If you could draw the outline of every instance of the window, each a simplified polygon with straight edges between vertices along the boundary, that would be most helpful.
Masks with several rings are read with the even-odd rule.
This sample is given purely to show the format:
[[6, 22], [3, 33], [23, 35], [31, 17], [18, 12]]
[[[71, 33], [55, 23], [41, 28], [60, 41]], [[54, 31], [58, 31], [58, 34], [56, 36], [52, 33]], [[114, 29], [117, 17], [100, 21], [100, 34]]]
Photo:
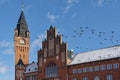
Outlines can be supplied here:
[[53, 77], [57, 77], [58, 75], [58, 66], [56, 64], [52, 63], [48, 65], [45, 70], [46, 76], [46, 78]]
[[89, 72], [93, 72], [93, 67], [89, 67]]
[[54, 39], [50, 40], [49, 41], [49, 47], [48, 45], [49, 51], [49, 56], [53, 56], [54, 54]]
[[82, 73], [82, 68], [79, 68], [78, 71], [78, 73]]
[[60, 48], [59, 45], [56, 45], [56, 54], [59, 54], [60, 50], [58, 49]]
[[47, 57], [47, 48], [45, 48], [44, 51], [44, 57]]
[[111, 74], [110, 74], [106, 76], [106, 80], [113, 80], [113, 78]]
[[105, 65], [101, 65], [100, 67], [100, 71], [101, 69], [102, 71], [106, 69], [106, 66]]
[[84, 69], [83, 67], [83, 72], [87, 72], [88, 70], [88, 68], [86, 66]]
[[73, 74], [77, 74], [77, 69], [73, 69]]
[[37, 80], [37, 76], [35, 75], [30, 75], [32, 76], [27, 76], [25, 80]]
[[31, 75], [29, 79], [32, 80], [32, 76]]
[[113, 63], [113, 68], [116, 69], [120, 68], [119, 67], [119, 63], [115, 63], [114, 65]]
[[100, 77], [99, 76], [95, 76], [94, 79], [95, 80], [100, 80]]
[[88, 77], [84, 77], [83, 80], [88, 80]]
[[26, 78], [26, 80], [30, 80], [28, 75]]
[[33, 80], [37, 80], [37, 76], [35, 75], [33, 75]]
[[112, 64], [107, 64], [107, 70], [111, 70], [112, 68]]
[[71, 80], [78, 80], [78, 78], [74, 78]]
[[99, 71], [99, 66], [95, 66], [94, 71]]

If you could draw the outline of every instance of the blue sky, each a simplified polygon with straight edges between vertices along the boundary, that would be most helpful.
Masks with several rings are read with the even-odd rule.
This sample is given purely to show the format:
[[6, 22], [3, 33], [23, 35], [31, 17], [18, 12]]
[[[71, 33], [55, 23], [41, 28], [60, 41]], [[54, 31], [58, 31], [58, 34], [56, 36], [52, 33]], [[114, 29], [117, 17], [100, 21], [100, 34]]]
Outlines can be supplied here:
[[[50, 25], [56, 26], [58, 33], [63, 35], [63, 41], [67, 42], [68, 44], [68, 50], [73, 49], [75, 54], [82, 52], [98, 49], [112, 46], [120, 44], [120, 32], [119, 34], [120, 28], [120, 0], [33, 0], [24, 0], [24, 11], [28, 26], [30, 31], [31, 37], [30, 61], [30, 62], [35, 61], [36, 61], [37, 57], [37, 52], [41, 47], [41, 42], [46, 36], [46, 30], [49, 29]], [[0, 51], [0, 80], [6, 80], [11, 79], [9, 80], [14, 80], [14, 49], [13, 42], [14, 30], [16, 26], [21, 10], [21, 0], [0, 0]], [[39, 39], [36, 38], [39, 37]]]

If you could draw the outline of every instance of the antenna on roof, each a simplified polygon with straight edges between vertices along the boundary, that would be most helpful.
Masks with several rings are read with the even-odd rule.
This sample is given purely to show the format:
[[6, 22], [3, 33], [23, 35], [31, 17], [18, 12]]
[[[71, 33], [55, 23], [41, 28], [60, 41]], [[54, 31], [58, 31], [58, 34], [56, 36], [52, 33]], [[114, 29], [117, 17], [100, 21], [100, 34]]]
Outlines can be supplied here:
[[24, 10], [24, 1], [22, 0], [21, 4], [22, 10], [23, 12]]

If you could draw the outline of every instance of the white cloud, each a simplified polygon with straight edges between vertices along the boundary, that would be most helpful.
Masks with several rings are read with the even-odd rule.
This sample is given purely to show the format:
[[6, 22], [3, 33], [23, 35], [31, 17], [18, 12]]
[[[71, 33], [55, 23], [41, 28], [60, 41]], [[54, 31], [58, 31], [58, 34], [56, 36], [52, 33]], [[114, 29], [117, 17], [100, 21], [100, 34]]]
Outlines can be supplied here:
[[25, 8], [25, 10], [26, 12], [30, 10], [32, 7], [32, 5], [27, 5]]
[[104, 0], [91, 0], [93, 7], [102, 7], [104, 2]]
[[118, 0], [90, 0], [92, 1], [92, 5], [95, 7], [101, 7], [107, 4], [108, 6], [108, 4], [118, 2]]
[[0, 43], [0, 47], [7, 47], [11, 46], [11, 43], [4, 40], [1, 42]]
[[72, 18], [76, 17], [77, 15], [75, 12], [73, 15], [72, 13]]
[[80, 1], [78, 0], [67, 0], [67, 2], [68, 4], [77, 3]]
[[100, 8], [103, 4], [104, 0], [98, 0], [98, 5]]
[[41, 48], [41, 44], [44, 38], [45, 40], [46, 36], [46, 33], [38, 35], [36, 39], [33, 41], [31, 45], [31, 49], [33, 49], [37, 47]]
[[34, 61], [38, 58], [36, 58], [37, 56], [37, 52], [41, 47], [42, 49], [42, 42], [46, 37], [46, 32], [43, 34], [39, 34], [35, 40], [33, 40], [33, 42], [31, 44], [30, 57], [30, 61]]
[[51, 22], [55, 22], [56, 19], [60, 17], [57, 15], [51, 14], [49, 11], [47, 15], [48, 17], [51, 21]]
[[0, 74], [5, 74], [7, 71], [7, 66], [0, 62]]
[[5, 54], [12, 54], [13, 53], [13, 49], [9, 48], [5, 50], [2, 52]]
[[67, 13], [70, 9], [72, 5], [70, 4], [71, 5], [67, 5], [64, 12]]
[[13, 47], [13, 46], [12, 42], [8, 42], [4, 40], [0, 42], [0, 47], [4, 49], [3, 50], [2, 53], [5, 54], [12, 54], [14, 52]]
[[73, 4], [78, 3], [79, 3], [80, 0], [67, 0], [67, 6], [65, 8], [64, 13], [67, 13], [69, 11]]

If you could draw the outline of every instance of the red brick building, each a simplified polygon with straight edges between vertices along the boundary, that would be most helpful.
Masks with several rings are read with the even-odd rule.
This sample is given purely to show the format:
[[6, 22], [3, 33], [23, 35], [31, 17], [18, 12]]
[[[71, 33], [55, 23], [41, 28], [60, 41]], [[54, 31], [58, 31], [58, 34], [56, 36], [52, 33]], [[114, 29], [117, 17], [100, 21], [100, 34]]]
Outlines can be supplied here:
[[[21, 41], [19, 45], [21, 49], [21, 45], [22, 47], [22, 52], [20, 49], [20, 53], [19, 50], [14, 54], [20, 54], [17, 57], [19, 61], [17, 61], [15, 68], [15, 80], [120, 80], [120, 66], [119, 68], [120, 62], [120, 46], [115, 46], [87, 52], [81, 53], [78, 54], [73, 56], [73, 52], [72, 51], [68, 51], [68, 44], [62, 41], [62, 36], [57, 34], [56, 32], [56, 28], [51, 26], [50, 27], [47, 31], [47, 35], [45, 40], [42, 43], [42, 47], [39, 51], [38, 49], [38, 58], [37, 62], [30, 63], [26, 64], [26, 60], [28, 62], [29, 59], [27, 58], [30, 58], [25, 55], [24, 57], [24, 51], [30, 52], [29, 51], [29, 45], [28, 47], [29, 39], [29, 31], [27, 26], [23, 24], [26, 24], [25, 18], [26, 17], [22, 16], [22, 19], [20, 15], [21, 22], [19, 28], [15, 29], [15, 35], [16, 39], [21, 38], [25, 41]], [[21, 35], [18, 33], [24, 33], [23, 35], [21, 34]], [[18, 31], [16, 34], [16, 30]], [[18, 50], [19, 48], [19, 47], [17, 48]], [[16, 41], [15, 44], [17, 43]], [[16, 45], [15, 48], [16, 49]]]

